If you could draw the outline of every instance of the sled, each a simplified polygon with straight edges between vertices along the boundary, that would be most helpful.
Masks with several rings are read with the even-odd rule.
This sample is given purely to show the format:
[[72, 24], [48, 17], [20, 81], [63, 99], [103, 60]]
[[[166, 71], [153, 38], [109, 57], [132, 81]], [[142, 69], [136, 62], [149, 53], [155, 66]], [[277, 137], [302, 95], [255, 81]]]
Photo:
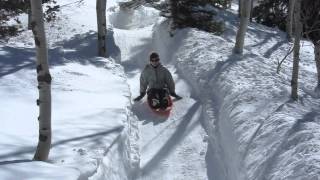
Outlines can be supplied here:
[[151, 110], [156, 114], [162, 116], [169, 116], [170, 113], [173, 105], [173, 101], [169, 95], [168, 97], [168, 105], [165, 109], [161, 108], [153, 108], [153, 105], [152, 107], [151, 102], [152, 104], [151, 99], [147, 98], [148, 105]]

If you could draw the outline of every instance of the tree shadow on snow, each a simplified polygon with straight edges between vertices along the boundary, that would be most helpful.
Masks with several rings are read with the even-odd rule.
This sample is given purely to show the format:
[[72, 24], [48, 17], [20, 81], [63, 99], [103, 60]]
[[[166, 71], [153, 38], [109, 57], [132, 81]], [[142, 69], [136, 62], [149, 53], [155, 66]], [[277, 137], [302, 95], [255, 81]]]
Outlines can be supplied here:
[[[97, 47], [97, 32], [91, 31], [84, 34], [78, 34], [68, 40], [63, 41], [55, 43], [53, 48], [48, 49], [48, 58], [50, 67], [64, 65], [71, 62], [76, 62], [85, 65], [91, 64], [99, 67], [103, 67], [104, 63], [96, 60], [98, 52]], [[0, 48], [1, 57], [0, 55], [0, 77], [11, 74], [23, 69], [35, 69], [36, 61], [36, 53], [35, 48], [17, 48], [8, 46], [4, 46]], [[120, 51], [119, 47], [115, 43], [113, 30], [109, 29], [107, 31], [107, 45], [106, 43], [107, 51], [107, 56], [116, 60], [120, 60]]]
[[196, 102], [181, 119], [175, 130], [175, 131], [172, 135], [167, 141], [153, 157], [141, 168], [142, 174], [143, 175], [145, 175], [151, 173], [161, 162], [161, 160], [168, 156], [171, 151], [175, 149], [173, 148], [182, 141], [184, 137], [187, 137], [186, 133], [188, 133], [192, 131], [200, 122], [201, 116], [195, 121], [191, 124], [190, 123], [192, 120], [194, 116], [199, 109], [200, 107], [200, 103]]
[[[90, 31], [84, 34], [78, 34], [68, 40], [60, 42], [54, 43], [58, 50], [59, 49], [57, 54], [53, 54], [51, 63], [58, 64], [63, 64], [69, 61], [76, 62], [86, 65], [86, 64], [90, 64], [98, 66], [101, 66], [101, 63], [97, 62], [95, 58], [98, 54], [97, 43], [97, 33], [94, 31]], [[108, 29], [107, 32], [106, 42], [107, 53], [107, 57], [115, 59], [120, 59], [120, 51], [119, 47], [115, 44], [114, 37], [114, 33], [112, 29]], [[57, 55], [64, 58], [57, 58], [56, 60]]]
[[229, 55], [228, 59], [227, 59], [224, 61], [218, 61], [214, 69], [209, 70], [208, 72], [203, 75], [204, 76], [203, 78], [208, 80], [215, 81], [216, 79], [216, 78], [220, 77], [221, 73], [225, 72], [227, 69], [231, 67], [236, 63], [242, 60], [243, 59], [249, 58], [256, 55], [250, 54], [238, 55], [233, 53]]
[[2, 47], [0, 47], [0, 54], [1, 52], [0, 61], [0, 77], [14, 73], [22, 69], [35, 69], [35, 54], [36, 56], [34, 49], [26, 48], [17, 48], [6, 46]]
[[32, 162], [32, 160], [24, 159], [20, 159], [22, 160], [13, 160], [0, 162], [0, 166], [3, 165], [12, 164], [23, 163], [28, 162]]
[[[79, 147], [83, 147], [80, 145], [84, 144], [84, 140], [88, 141], [86, 142], [88, 143], [92, 143], [102, 145], [106, 142], [100, 142], [101, 138], [113, 133], [119, 133], [123, 130], [123, 126], [119, 126], [114, 128], [99, 132], [91, 134], [75, 137], [68, 139], [60, 140], [52, 143], [51, 148], [56, 148], [54, 147], [62, 146], [69, 143], [76, 143], [78, 142]], [[35, 153], [36, 147], [34, 146], [25, 146], [16, 151], [4, 154], [0, 154], [0, 160], [2, 159], [5, 161], [0, 162], [0, 165], [8, 164], [12, 161], [10, 161], [7, 161], [3, 159], [13, 158], [11, 157], [17, 158], [21, 157], [22, 159], [25, 155]], [[17, 160], [12, 162], [12, 163], [16, 162], [23, 161], [25, 160]], [[73, 146], [76, 147], [78, 146]]]

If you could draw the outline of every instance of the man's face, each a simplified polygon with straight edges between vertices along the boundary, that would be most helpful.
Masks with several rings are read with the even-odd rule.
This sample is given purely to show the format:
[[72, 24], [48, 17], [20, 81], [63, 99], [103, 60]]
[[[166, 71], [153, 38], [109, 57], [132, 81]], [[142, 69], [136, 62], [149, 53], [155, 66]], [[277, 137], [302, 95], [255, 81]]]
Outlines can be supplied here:
[[158, 58], [151, 58], [150, 60], [150, 64], [154, 67], [155, 67], [159, 65], [159, 60], [161, 60], [157, 57]]

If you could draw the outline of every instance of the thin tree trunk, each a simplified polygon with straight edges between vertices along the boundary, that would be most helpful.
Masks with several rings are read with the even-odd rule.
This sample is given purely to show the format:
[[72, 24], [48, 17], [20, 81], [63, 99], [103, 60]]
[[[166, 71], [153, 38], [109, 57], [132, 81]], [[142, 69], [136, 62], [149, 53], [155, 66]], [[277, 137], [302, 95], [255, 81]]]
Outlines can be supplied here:
[[96, 3], [97, 18], [98, 36], [98, 56], [102, 57], [106, 57], [107, 56], [106, 53], [106, 0], [97, 0]]
[[234, 52], [238, 54], [242, 54], [243, 50], [245, 35], [247, 30], [248, 22], [249, 24], [250, 12], [251, 8], [250, 8], [252, 0], [242, 0], [243, 4], [240, 6], [242, 6], [241, 10], [241, 14], [240, 23], [237, 33], [235, 47]]
[[288, 12], [287, 21], [286, 27], [287, 35], [289, 41], [292, 41], [292, 37], [293, 23], [293, 16], [294, 8], [295, 0], [289, 0]]
[[167, 0], [169, 8], [170, 16], [171, 17], [169, 21], [169, 29], [170, 27], [169, 32], [170, 36], [172, 37], [174, 36], [174, 32], [178, 25], [177, 19], [178, 19], [179, 14], [178, 10], [179, 8], [177, 3], [176, 0]]
[[28, 30], [31, 30], [33, 28], [31, 27], [32, 15], [31, 9], [29, 6], [28, 13]]
[[241, 15], [242, 9], [241, 11], [242, 5], [242, 1], [244, 0], [238, 0], [238, 16], [240, 19]]
[[320, 89], [320, 42], [318, 41], [319, 42], [315, 42], [314, 45], [314, 49], [315, 59], [317, 71], [318, 81], [317, 87], [319, 87]]
[[301, 16], [300, 12], [301, 6], [301, 0], [296, 0], [294, 11], [295, 29], [294, 51], [293, 66], [292, 75], [291, 86], [292, 90], [291, 92], [291, 96], [293, 100], [297, 100], [298, 98], [298, 81], [299, 67], [299, 63], [300, 57], [299, 59], [300, 46], [300, 42], [302, 30]]
[[255, 0], [251, 0], [250, 14], [250, 22], [252, 22], [252, 18], [253, 6], [253, 1]]
[[39, 108], [39, 118], [38, 116], [39, 124], [39, 139], [37, 148], [36, 152], [34, 156], [34, 160], [39, 160], [44, 161], [48, 159], [51, 143], [51, 76], [49, 70], [48, 60], [47, 45], [44, 27], [43, 17], [42, 0], [31, 0], [32, 21], [31, 24], [35, 42], [36, 48], [36, 54], [37, 62], [36, 60], [37, 68], [37, 75], [39, 94], [39, 98], [37, 101]]

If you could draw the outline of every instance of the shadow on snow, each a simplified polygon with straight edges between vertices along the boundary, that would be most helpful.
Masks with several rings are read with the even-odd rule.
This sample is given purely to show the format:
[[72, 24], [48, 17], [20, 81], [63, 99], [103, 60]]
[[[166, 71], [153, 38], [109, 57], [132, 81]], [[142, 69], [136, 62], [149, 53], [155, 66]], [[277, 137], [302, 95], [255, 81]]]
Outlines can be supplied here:
[[[104, 143], [99, 141], [101, 141], [101, 137], [114, 133], [119, 133], [123, 130], [123, 126], [119, 126], [105, 131], [104, 131], [92, 134], [85, 135], [68, 139], [62, 140], [52, 143], [51, 149], [52, 148], [70, 143], [79, 142], [79, 144], [84, 144], [83, 140], [84, 141], [86, 138], [87, 143], [91, 143], [94, 142], [94, 144], [92, 145], [100, 144], [100, 145]], [[26, 155], [27, 154], [34, 153], [36, 148], [37, 147], [30, 146], [28, 147], [23, 147], [16, 151], [5, 154], [1, 154], [0, 156], [0, 160], [3, 159], [7, 159], [13, 157], [17, 158], [17, 157]], [[28, 162], [28, 160], [24, 159], [22, 159], [20, 160], [4, 161], [0, 162], [0, 166], [3, 165], [15, 163]]]
[[[180, 122], [176, 128], [175, 132], [172, 135], [168, 140], [154, 156], [141, 168], [142, 174], [143, 175], [149, 174], [149, 173], [155, 169], [161, 161], [161, 159], [165, 158], [184, 137], [186, 137], [186, 133], [190, 132], [194, 128], [195, 128], [198, 123], [200, 123], [200, 120], [195, 121], [193, 124], [189, 125], [193, 117], [196, 113], [200, 107], [200, 103], [196, 102], [188, 111], [186, 115], [182, 117]], [[189, 131], [187, 132], [187, 127]]]
[[[50, 66], [57, 66], [64, 65], [70, 62], [76, 62], [85, 65], [91, 64], [99, 67], [103, 67], [103, 64], [99, 61], [96, 60], [97, 54], [98, 53], [97, 46], [97, 32], [91, 31], [84, 34], [78, 34], [68, 40], [63, 41], [55, 43], [53, 48], [48, 49], [48, 58]], [[16, 72], [23, 69], [35, 69], [36, 61], [36, 54], [34, 48], [18, 48], [7, 46], [3, 46], [5, 47], [0, 47], [0, 77], [15, 73]], [[117, 60], [120, 59], [120, 50], [118, 46], [116, 46], [114, 39], [114, 34], [112, 29], [107, 29], [107, 57], [109, 57]]]

